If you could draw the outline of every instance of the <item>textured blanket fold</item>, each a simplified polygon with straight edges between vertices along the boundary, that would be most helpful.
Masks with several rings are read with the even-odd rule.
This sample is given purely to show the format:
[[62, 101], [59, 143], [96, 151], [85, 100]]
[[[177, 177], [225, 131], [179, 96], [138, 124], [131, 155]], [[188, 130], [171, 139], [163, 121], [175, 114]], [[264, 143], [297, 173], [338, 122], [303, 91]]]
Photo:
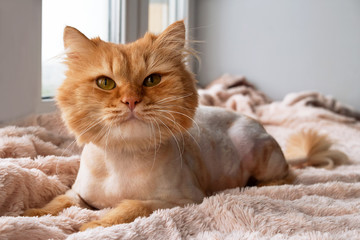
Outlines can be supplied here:
[[335, 143], [333, 148], [345, 152], [352, 163], [329, 170], [313, 168], [308, 168], [296, 170], [297, 178], [294, 185], [255, 187], [226, 190], [204, 200], [202, 204], [155, 211], [150, 217], [136, 219], [133, 223], [116, 225], [108, 228], [99, 227], [78, 233], [79, 226], [88, 221], [98, 219], [106, 213], [108, 209], [96, 211], [74, 207], [66, 209], [57, 216], [27, 217], [20, 216], [24, 209], [31, 207], [41, 207], [57, 195], [61, 194], [70, 188], [74, 181], [78, 170], [81, 150], [61, 122], [59, 113], [36, 115], [10, 126], [0, 128], [0, 239], [270, 239], [360, 239], [360, 113], [350, 107], [344, 105], [332, 98], [316, 92], [289, 93], [283, 101], [273, 102], [244, 78], [225, 75], [204, 89], [199, 90], [201, 104], [218, 106], [244, 113], [263, 123], [265, 127], [278, 141], [282, 148], [285, 148], [287, 138], [291, 133], [303, 129], [314, 129], [327, 134]]

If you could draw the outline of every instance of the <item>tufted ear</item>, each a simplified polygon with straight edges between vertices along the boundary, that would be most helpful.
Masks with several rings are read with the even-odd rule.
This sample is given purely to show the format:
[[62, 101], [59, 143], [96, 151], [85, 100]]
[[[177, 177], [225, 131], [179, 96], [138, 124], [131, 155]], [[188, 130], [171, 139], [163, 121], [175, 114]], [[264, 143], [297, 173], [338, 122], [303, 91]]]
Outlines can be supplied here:
[[69, 49], [72, 51], [79, 51], [84, 50], [95, 47], [95, 43], [89, 39], [82, 33], [74, 27], [66, 26], [64, 30], [64, 34], [63, 36], [65, 49]]
[[169, 26], [159, 35], [158, 36], [155, 42], [157, 43], [160, 48], [164, 47], [169, 48], [176, 50], [181, 50], [184, 48], [185, 42], [185, 27], [184, 22], [185, 21], [181, 20], [174, 23]]

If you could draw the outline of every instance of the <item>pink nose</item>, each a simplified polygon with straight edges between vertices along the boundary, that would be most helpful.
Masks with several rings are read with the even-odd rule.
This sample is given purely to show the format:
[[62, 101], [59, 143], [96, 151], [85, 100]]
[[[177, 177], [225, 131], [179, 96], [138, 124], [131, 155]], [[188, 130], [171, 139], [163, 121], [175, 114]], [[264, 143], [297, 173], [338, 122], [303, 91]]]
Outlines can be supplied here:
[[135, 97], [125, 97], [121, 100], [124, 104], [128, 105], [129, 108], [132, 112], [135, 109], [136, 105], [137, 104], [142, 101], [140, 100], [142, 99]]

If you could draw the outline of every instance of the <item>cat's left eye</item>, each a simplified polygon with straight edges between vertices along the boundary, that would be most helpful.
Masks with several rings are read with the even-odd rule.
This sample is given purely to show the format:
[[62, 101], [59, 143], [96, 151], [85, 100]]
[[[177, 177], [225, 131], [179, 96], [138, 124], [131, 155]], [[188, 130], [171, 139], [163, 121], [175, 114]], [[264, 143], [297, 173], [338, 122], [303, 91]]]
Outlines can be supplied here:
[[145, 78], [144, 82], [143, 80], [143, 85], [146, 87], [151, 87], [156, 85], [160, 83], [161, 79], [161, 75], [157, 74], [152, 74]]
[[101, 77], [96, 80], [96, 82], [97, 86], [101, 88], [102, 89], [106, 90], [110, 90], [116, 87], [115, 81], [107, 77]]

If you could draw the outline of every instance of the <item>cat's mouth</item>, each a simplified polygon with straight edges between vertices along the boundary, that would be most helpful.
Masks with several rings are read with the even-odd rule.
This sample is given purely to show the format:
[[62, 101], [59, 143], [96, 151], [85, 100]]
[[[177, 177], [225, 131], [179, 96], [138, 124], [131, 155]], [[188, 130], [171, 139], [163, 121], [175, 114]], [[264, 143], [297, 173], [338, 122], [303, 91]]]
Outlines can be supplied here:
[[124, 123], [127, 122], [125, 123], [131, 122], [142, 121], [141, 117], [134, 111], [131, 111], [131, 113], [130, 111], [122, 122], [123, 123]]
[[134, 111], [125, 112], [115, 111], [117, 112], [112, 111], [107, 117], [107, 121], [109, 121], [110, 125], [115, 126], [119, 126], [125, 124], [139, 122], [143, 121], [143, 120], [140, 116], [140, 114], [139, 114]]
[[131, 114], [130, 112], [128, 116], [125, 120], [125, 121], [129, 121], [140, 120], [133, 111], [132, 113], [131, 111]]

